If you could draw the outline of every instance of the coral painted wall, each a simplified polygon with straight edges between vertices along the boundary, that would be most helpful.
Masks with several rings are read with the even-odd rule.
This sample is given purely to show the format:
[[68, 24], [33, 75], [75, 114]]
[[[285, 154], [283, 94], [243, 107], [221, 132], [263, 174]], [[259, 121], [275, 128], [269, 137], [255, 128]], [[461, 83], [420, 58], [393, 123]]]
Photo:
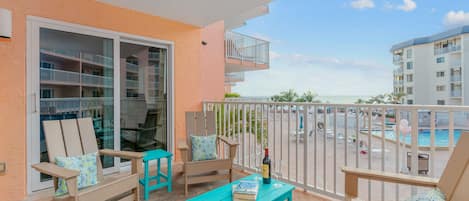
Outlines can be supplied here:
[[[0, 39], [0, 143], [0, 161], [7, 162], [8, 169], [6, 174], [0, 176], [0, 200], [21, 200], [25, 198], [27, 190], [27, 172], [26, 103], [27, 97], [26, 88], [26, 17], [29, 15], [110, 30], [165, 40], [173, 41], [175, 45], [174, 65], [175, 71], [174, 79], [175, 87], [175, 142], [185, 139], [185, 128], [184, 111], [190, 111], [201, 110], [201, 101], [205, 99], [215, 99], [219, 100], [223, 98], [224, 71], [223, 44], [223, 22], [219, 22], [202, 29], [189, 25], [97, 2], [93, 0], [65, 1], [61, 0], [1, 0], [0, 7], [11, 10], [13, 14], [13, 37], [9, 39]], [[201, 39], [209, 43], [205, 46], [201, 46]], [[176, 152], [176, 160], [180, 158], [179, 153]]]

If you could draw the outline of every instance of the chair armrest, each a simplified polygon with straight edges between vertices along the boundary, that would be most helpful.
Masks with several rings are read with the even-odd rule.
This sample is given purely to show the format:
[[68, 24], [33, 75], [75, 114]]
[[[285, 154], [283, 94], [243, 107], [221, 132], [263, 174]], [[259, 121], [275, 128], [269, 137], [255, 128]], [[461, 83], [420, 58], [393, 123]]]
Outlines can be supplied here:
[[124, 151], [120, 151], [108, 149], [101, 149], [103, 150], [99, 150], [99, 153], [103, 155], [111, 156], [116, 157], [127, 159], [139, 159], [143, 158], [143, 153], [139, 152]]
[[65, 179], [69, 179], [78, 176], [80, 172], [75, 170], [68, 169], [66, 168], [60, 167], [52, 163], [49, 163], [43, 162], [38, 164], [32, 165], [33, 168], [41, 173], [49, 175], [55, 177]]
[[411, 185], [426, 187], [437, 187], [439, 179], [425, 177], [408, 175], [396, 173], [386, 172], [381, 171], [364, 169], [348, 167], [343, 167], [341, 171], [345, 173], [345, 188], [346, 200], [350, 200], [352, 198], [356, 198], [358, 195], [358, 178], [374, 180], [395, 183]]
[[240, 145], [236, 142], [232, 140], [222, 136], [218, 136], [219, 139], [223, 142], [229, 145], [230, 146], [237, 146]]
[[189, 158], [188, 160], [188, 150], [189, 148], [186, 142], [184, 141], [180, 141], [178, 144], [177, 149], [178, 147], [178, 149], [181, 153], [181, 158], [184, 163], [188, 162]]

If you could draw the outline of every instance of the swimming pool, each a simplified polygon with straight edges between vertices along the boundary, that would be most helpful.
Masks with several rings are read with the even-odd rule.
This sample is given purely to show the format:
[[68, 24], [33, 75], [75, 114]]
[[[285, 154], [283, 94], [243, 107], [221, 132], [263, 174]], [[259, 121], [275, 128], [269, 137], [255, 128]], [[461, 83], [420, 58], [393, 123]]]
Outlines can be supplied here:
[[[435, 146], [438, 146], [447, 147], [449, 142], [449, 135], [448, 137], [449, 130], [447, 129], [439, 129], [435, 130]], [[426, 129], [424, 130], [420, 130], [419, 133], [418, 142], [419, 146], [430, 146], [430, 130]], [[385, 132], [385, 136], [387, 139], [396, 140], [396, 136], [394, 131], [392, 130], [386, 130]], [[456, 144], [457, 143], [459, 139], [461, 134], [464, 130], [459, 130], [455, 129], [454, 132], [454, 144]], [[406, 143], [410, 144], [411, 142], [411, 136], [407, 135], [404, 140]], [[381, 131], [375, 131], [372, 131], [372, 134], [377, 136], [381, 136], [382, 135]], [[402, 141], [404, 137], [402, 135], [401, 137], [401, 141]], [[364, 131], [362, 132], [366, 132], [368, 131]]]

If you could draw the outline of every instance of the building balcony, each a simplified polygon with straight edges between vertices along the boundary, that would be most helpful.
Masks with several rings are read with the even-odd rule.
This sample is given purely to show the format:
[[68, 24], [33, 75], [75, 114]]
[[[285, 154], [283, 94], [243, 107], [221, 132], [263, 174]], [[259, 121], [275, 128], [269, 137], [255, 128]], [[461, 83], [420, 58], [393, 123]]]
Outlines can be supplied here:
[[269, 50], [270, 46], [269, 42], [261, 39], [246, 35], [234, 32], [228, 31], [225, 34], [225, 72], [229, 73], [259, 70], [268, 69], [270, 65]]
[[450, 92], [450, 96], [456, 98], [462, 97], [462, 90], [460, 89], [452, 89]]
[[40, 102], [40, 108], [41, 114], [50, 114], [69, 113], [73, 113], [78, 114], [79, 112], [92, 111], [102, 110], [106, 105], [112, 107], [113, 103], [113, 98], [93, 97], [82, 97], [80, 98], [42, 98]]
[[53, 69], [41, 68], [40, 71], [40, 75], [41, 83], [53, 84], [60, 85], [70, 85], [98, 87], [113, 87], [113, 79], [110, 77], [101, 76], [93, 75], [82, 73], [67, 71]]
[[451, 82], [461, 82], [462, 80], [462, 78], [460, 74], [456, 74], [458, 75], [451, 75], [450, 78]]
[[[295, 185], [299, 188], [331, 197], [338, 200], [344, 200], [345, 177], [341, 170], [343, 166], [364, 168], [378, 171], [397, 172], [405, 171], [409, 175], [418, 175], [430, 178], [439, 178], [459, 137], [460, 129], [469, 128], [469, 107], [453, 106], [395, 105], [319, 104], [239, 100], [235, 101], [206, 101], [203, 107], [208, 111], [222, 112], [217, 117], [217, 135], [228, 136], [235, 141], [240, 143], [238, 153], [235, 159], [236, 167], [254, 173], [262, 171], [259, 165], [262, 160], [264, 147], [268, 146], [271, 151], [269, 155], [273, 163], [271, 168], [273, 177], [278, 178]], [[367, 185], [367, 180], [359, 181], [359, 200], [401, 200], [416, 192], [410, 186], [373, 181], [372, 185]], [[396, 121], [409, 120], [410, 134], [399, 137], [395, 134]], [[250, 124], [238, 124], [247, 114]], [[420, 156], [423, 152], [427, 160], [423, 162]], [[246, 114], [240, 118], [233, 114]]]
[[434, 50], [434, 54], [437, 55], [445, 54], [447, 53], [460, 51], [461, 49], [461, 45], [458, 45], [454, 46], [450, 46], [443, 48], [439, 48]]
[[241, 72], [237, 73], [226, 73], [225, 76], [225, 83], [232, 83], [239, 82], [243, 82], [245, 78], [244, 76], [244, 72]]
[[404, 81], [402, 80], [394, 80], [393, 84], [394, 82], [394, 85], [403, 85]]
[[394, 55], [393, 58], [393, 64], [398, 65], [400, 65], [403, 61], [403, 56], [401, 55]]

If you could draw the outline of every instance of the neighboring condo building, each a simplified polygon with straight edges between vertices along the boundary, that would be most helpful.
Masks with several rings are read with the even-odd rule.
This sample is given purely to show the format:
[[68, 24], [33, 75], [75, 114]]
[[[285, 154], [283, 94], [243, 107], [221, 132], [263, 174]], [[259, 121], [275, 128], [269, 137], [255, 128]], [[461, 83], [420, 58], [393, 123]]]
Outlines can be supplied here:
[[393, 79], [394, 83], [393, 87], [394, 93], [405, 93], [401, 101], [404, 104], [444, 105], [469, 105], [469, 99], [464, 96], [469, 93], [469, 86], [464, 84], [465, 78], [469, 78], [469, 71], [463, 70], [469, 67], [465, 61], [469, 61], [469, 49], [464, 47], [469, 47], [469, 26], [464, 26], [426, 37], [417, 38], [394, 45], [391, 49], [393, 56], [393, 62], [397, 67], [394, 71]]

